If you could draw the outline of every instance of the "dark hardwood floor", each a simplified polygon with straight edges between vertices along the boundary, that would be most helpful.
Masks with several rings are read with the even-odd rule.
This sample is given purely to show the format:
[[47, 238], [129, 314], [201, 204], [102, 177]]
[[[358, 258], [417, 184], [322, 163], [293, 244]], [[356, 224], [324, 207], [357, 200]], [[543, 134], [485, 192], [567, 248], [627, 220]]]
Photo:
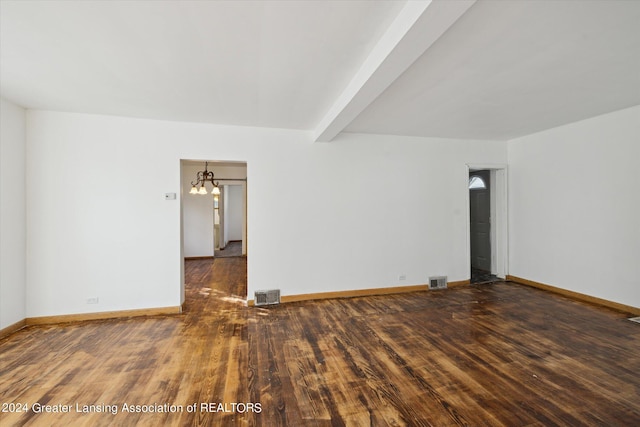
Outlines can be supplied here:
[[[453, 289], [372, 297], [291, 303], [269, 308], [246, 307], [246, 257], [187, 261], [187, 303], [183, 315], [139, 318], [31, 327], [0, 340], [0, 405], [0, 425], [69, 426], [117, 425], [298, 426], [640, 426], [640, 324], [629, 322], [626, 314], [511, 283], [462, 286]], [[69, 413], [42, 412], [64, 409], [69, 404]]]

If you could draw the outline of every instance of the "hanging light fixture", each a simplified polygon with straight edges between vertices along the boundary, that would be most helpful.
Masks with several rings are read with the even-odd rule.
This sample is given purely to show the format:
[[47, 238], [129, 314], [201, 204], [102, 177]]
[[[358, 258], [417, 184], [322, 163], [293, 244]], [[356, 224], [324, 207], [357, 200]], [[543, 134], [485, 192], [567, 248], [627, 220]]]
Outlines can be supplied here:
[[198, 171], [196, 175], [196, 180], [194, 184], [193, 180], [191, 183], [192, 187], [189, 193], [192, 194], [207, 194], [207, 190], [205, 186], [205, 182], [210, 182], [213, 186], [211, 193], [215, 196], [220, 195], [220, 190], [218, 186], [218, 182], [214, 182], [214, 171], [208, 171], [208, 162], [205, 162], [205, 171]]

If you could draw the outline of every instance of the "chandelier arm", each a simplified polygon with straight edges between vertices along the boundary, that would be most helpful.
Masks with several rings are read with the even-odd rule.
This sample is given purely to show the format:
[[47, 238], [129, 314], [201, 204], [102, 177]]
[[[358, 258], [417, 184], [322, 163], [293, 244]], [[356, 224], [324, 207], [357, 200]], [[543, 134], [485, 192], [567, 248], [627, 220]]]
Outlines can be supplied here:
[[[210, 182], [214, 187], [214, 192], [217, 187], [218, 189], [218, 193], [220, 192], [219, 188], [220, 184], [220, 181], [242, 181], [246, 182], [248, 178], [218, 178], [216, 181], [214, 171], [208, 171], [208, 162], [206, 162], [204, 171], [196, 171], [196, 181], [191, 181], [191, 186], [194, 188], [198, 186], [204, 187], [205, 182]], [[197, 194], [197, 191], [193, 192]], [[199, 194], [204, 194], [203, 192]]]

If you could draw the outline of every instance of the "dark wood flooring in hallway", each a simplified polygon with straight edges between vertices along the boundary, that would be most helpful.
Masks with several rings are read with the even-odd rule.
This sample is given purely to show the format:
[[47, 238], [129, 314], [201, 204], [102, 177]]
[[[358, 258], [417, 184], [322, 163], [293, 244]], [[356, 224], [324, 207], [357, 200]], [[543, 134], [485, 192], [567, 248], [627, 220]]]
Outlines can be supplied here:
[[290, 303], [268, 308], [246, 307], [246, 257], [187, 261], [186, 310], [181, 315], [99, 321], [26, 328], [0, 341], [0, 426], [71, 426], [234, 426], [627, 426], [640, 425], [640, 324], [627, 321], [628, 315], [512, 283], [464, 286], [451, 289], [372, 297]]

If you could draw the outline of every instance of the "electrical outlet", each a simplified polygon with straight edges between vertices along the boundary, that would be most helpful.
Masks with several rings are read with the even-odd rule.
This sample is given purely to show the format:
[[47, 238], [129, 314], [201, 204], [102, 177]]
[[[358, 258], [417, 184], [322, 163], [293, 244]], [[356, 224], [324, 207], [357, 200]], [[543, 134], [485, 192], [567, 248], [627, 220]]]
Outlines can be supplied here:
[[98, 304], [99, 300], [99, 298], [97, 297], [89, 297], [91, 298], [87, 298], [86, 303], [89, 304]]
[[407, 280], [406, 279], [406, 274], [403, 273], [398, 276], [398, 280], [403, 281]]

